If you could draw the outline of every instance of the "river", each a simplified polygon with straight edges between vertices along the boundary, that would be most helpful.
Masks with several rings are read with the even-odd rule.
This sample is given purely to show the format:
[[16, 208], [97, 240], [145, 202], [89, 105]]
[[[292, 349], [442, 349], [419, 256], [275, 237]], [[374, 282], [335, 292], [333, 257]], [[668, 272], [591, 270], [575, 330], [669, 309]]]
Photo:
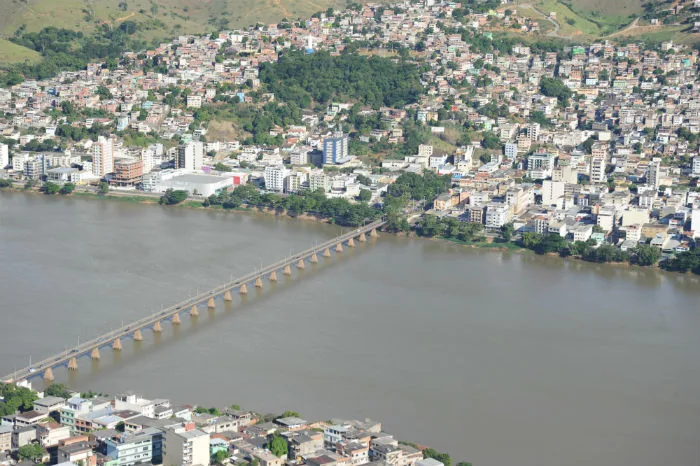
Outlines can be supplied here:
[[[377, 419], [400, 438], [432, 446], [479, 466], [700, 465], [700, 283], [696, 277], [595, 265], [549, 257], [474, 250], [443, 242], [404, 239], [386, 235], [295, 275], [231, 305], [218, 302], [214, 313], [203, 310], [195, 322], [184, 316], [180, 328], [167, 324], [158, 339], [148, 332], [141, 344], [126, 340], [121, 354], [105, 350], [99, 365], [81, 358], [79, 373], [69, 378], [63, 368], [56, 371], [57, 378], [78, 389], [115, 393], [130, 388], [149, 397], [170, 397], [174, 402], [221, 406], [235, 403], [258, 411], [277, 412], [292, 409], [311, 419], [346, 417]], [[340, 227], [259, 215], [147, 206], [122, 202], [0, 193], [0, 373], [4, 374], [60, 350], [177, 301], [339, 233]]]

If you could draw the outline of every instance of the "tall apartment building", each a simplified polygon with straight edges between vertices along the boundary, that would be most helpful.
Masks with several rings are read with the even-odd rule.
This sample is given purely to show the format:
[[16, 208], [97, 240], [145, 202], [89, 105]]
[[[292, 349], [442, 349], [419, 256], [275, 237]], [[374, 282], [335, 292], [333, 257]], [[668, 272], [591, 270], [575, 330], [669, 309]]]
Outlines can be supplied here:
[[118, 186], [133, 186], [141, 182], [143, 174], [143, 160], [121, 160], [116, 162], [115, 163], [115, 175], [112, 181]]
[[0, 144], [0, 169], [2, 169], [6, 167], [9, 163], [9, 146], [5, 144]]
[[606, 182], [606, 157], [601, 155], [591, 156], [590, 165], [590, 183], [602, 183]]
[[697, 207], [692, 210], [691, 217], [691, 229], [693, 232], [693, 236], [696, 240], [700, 238], [700, 207]]
[[528, 157], [527, 164], [528, 176], [533, 179], [545, 179], [551, 177], [554, 166], [555, 159], [553, 155], [544, 153], [537, 153]]
[[329, 191], [331, 187], [331, 181], [329, 176], [320, 171], [311, 173], [309, 177], [309, 191], [313, 192], [321, 188], [325, 193]]
[[283, 166], [279, 165], [272, 165], [265, 168], [264, 176], [265, 186], [266, 190], [279, 192], [283, 191], [284, 187], [284, 182], [285, 178], [290, 174], [289, 170]]
[[100, 136], [97, 142], [93, 144], [92, 150], [93, 158], [92, 171], [93, 169], [93, 175], [103, 178], [108, 174], [114, 172], [114, 143], [113, 139]]
[[194, 425], [187, 425], [179, 428], [166, 430], [163, 452], [163, 465], [193, 466], [195, 465], [206, 466], [210, 465], [210, 435], [200, 430], [194, 429]]
[[693, 157], [692, 170], [692, 174], [695, 175], [700, 175], [700, 155]]
[[176, 161], [177, 168], [193, 171], [201, 170], [203, 164], [204, 150], [204, 145], [202, 142], [194, 141], [179, 146], [177, 150], [177, 156]]
[[654, 187], [654, 189], [658, 189], [660, 185], [660, 170], [661, 160], [655, 156], [650, 164], [648, 169], [647, 180], [647, 184]]
[[349, 137], [341, 135], [336, 135], [335, 137], [325, 138], [323, 142], [323, 164], [331, 164], [344, 163], [349, 158]]
[[532, 141], [537, 141], [538, 138], [540, 133], [540, 124], [538, 123], [532, 123], [528, 125], [527, 130], [527, 137]]

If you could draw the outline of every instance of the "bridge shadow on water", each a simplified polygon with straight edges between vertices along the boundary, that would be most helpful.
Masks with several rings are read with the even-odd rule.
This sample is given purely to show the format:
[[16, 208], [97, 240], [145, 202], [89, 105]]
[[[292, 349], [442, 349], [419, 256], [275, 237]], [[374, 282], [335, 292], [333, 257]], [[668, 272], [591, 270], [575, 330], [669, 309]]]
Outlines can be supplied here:
[[[331, 270], [357, 258], [375, 245], [377, 238], [371, 238], [365, 243], [357, 243], [355, 248], [347, 247], [340, 253], [333, 252], [330, 258], [319, 257], [318, 264], [312, 264], [307, 261], [303, 270], [293, 267], [292, 277], [279, 273], [277, 283], [265, 279], [263, 289], [249, 286], [247, 295], [239, 295], [237, 289], [231, 289], [233, 301], [227, 303], [221, 294], [215, 298], [216, 309], [199, 309], [199, 316], [189, 316], [189, 309], [180, 313], [182, 324], [173, 324], [168, 321], [163, 321], [163, 332], [144, 332], [144, 341], [122, 341], [123, 350], [114, 352], [108, 345], [100, 349], [102, 356], [100, 360], [93, 360], [86, 357], [80, 357], [78, 371], [55, 370], [56, 382], [65, 382], [71, 387], [80, 387], [87, 389], [106, 371], [117, 371], [138, 359], [162, 353], [176, 344], [184, 343], [214, 327], [224, 319], [229, 319], [247, 310], [260, 308], [274, 295], [320, 277], [322, 273]], [[45, 387], [50, 385], [44, 382]]]

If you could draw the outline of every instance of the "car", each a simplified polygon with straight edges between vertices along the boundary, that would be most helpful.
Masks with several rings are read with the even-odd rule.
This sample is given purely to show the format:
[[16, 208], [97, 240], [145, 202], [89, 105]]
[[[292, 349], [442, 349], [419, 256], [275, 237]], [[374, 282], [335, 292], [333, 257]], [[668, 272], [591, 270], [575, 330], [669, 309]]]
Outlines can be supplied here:
[[33, 373], [37, 371], [32, 367], [30, 367], [29, 370], [30, 373]]

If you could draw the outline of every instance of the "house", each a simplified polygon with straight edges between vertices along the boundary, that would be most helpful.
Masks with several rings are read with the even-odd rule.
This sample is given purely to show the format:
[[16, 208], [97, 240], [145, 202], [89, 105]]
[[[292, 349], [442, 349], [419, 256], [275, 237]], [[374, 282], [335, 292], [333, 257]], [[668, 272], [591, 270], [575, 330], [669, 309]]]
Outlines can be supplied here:
[[308, 427], [308, 421], [297, 417], [286, 417], [284, 418], [278, 418], [273, 422], [290, 431], [295, 431], [302, 430]]
[[59, 397], [48, 396], [35, 401], [33, 409], [37, 412], [47, 414], [54, 411], [58, 411], [66, 405], [66, 399]]

